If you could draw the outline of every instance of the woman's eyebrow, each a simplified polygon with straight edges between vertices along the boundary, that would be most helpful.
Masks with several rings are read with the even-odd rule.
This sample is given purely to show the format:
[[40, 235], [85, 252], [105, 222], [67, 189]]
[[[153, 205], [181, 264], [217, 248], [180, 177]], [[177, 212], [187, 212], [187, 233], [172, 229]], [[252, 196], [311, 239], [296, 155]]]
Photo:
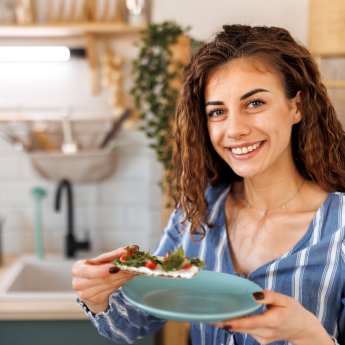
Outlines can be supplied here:
[[262, 89], [255, 89], [247, 93], [242, 96], [241, 97], [240, 99], [241, 101], [257, 93], [262, 92], [269, 92], [268, 90]]
[[221, 101], [210, 101], [206, 103], [205, 107], [207, 107], [209, 105], [223, 105], [225, 104]]
[[[243, 95], [240, 99], [241, 101], [257, 93], [262, 92], [269, 92], [268, 90], [262, 89], [255, 89]], [[210, 101], [206, 103], [205, 107], [209, 106], [210, 105], [223, 105], [225, 104], [221, 101]]]

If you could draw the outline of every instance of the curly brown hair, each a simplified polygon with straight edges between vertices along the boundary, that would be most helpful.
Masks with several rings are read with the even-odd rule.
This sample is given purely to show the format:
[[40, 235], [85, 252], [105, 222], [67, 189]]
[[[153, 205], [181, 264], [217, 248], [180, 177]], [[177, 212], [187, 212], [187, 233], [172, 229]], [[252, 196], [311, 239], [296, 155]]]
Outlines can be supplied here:
[[174, 131], [175, 143], [174, 161], [175, 169], [174, 181], [176, 186], [176, 209], [182, 208], [184, 217], [183, 226], [187, 220], [191, 223], [191, 236], [201, 235], [200, 242], [205, 236], [205, 225], [212, 227], [208, 220], [208, 204], [205, 194], [207, 188], [224, 182], [229, 183], [240, 179], [215, 151], [208, 135], [204, 95], [205, 86], [211, 73], [235, 59], [248, 59], [252, 61], [260, 61], [272, 68], [280, 78], [288, 99], [294, 98], [298, 91], [302, 91], [302, 121], [293, 126], [291, 137], [293, 157], [300, 174], [306, 179], [315, 182], [327, 192], [345, 191], [345, 147], [344, 132], [328, 96], [326, 88], [322, 83], [319, 70], [309, 51], [293, 39], [286, 29], [275, 27], [256, 27], [237, 25], [225, 25], [212, 41], [202, 46], [199, 51], [192, 56], [191, 60], [184, 70], [180, 95], [177, 107], [175, 127]]

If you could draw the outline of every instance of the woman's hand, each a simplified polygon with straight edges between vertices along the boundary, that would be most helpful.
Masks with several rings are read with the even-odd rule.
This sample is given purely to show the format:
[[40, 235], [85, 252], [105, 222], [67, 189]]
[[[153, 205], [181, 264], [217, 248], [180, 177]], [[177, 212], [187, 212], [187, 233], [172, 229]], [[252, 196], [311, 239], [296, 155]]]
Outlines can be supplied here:
[[124, 248], [120, 248], [115, 251], [103, 254], [92, 260], [82, 260], [75, 263], [71, 270], [73, 278], [72, 285], [76, 291], [80, 300], [85, 303], [92, 313], [96, 314], [107, 310], [109, 305], [109, 297], [111, 293], [136, 276], [119, 270], [121, 269], [109, 263], [119, 258], [124, 254], [125, 250]]
[[253, 338], [261, 344], [266, 344], [277, 341], [288, 341], [293, 345], [313, 345], [317, 344], [328, 345], [334, 345], [334, 342], [316, 317], [293, 298], [270, 290], [254, 293], [253, 297], [256, 302], [267, 305], [267, 310], [261, 314], [247, 317], [243, 317], [213, 324], [212, 325], [227, 329], [233, 332], [244, 333], [250, 334]]

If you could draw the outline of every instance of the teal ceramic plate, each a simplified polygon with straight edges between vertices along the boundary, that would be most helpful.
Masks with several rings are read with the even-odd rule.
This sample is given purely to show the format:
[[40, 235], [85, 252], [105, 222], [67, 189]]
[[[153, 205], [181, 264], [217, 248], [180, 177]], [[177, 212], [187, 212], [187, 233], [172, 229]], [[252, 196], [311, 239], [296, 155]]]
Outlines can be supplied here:
[[184, 322], [214, 322], [244, 316], [258, 309], [261, 305], [254, 301], [252, 297], [253, 292], [262, 291], [261, 287], [250, 281], [233, 275], [215, 272], [211, 271], [201, 270], [196, 277], [189, 279], [177, 279], [156, 277], [138, 276], [133, 279], [124, 285], [122, 289], [125, 299], [138, 308], [154, 316], [165, 319]]

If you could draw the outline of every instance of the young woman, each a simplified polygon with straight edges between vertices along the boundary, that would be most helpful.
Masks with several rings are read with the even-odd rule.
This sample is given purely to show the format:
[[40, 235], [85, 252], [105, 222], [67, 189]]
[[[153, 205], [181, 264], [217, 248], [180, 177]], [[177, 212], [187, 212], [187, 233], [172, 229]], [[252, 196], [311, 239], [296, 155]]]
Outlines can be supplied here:
[[[181, 246], [191, 257], [198, 256], [205, 259], [206, 269], [245, 277], [265, 289], [252, 297], [263, 307], [249, 316], [213, 324], [191, 324], [192, 344], [233, 344], [244, 345], [265, 344], [320, 345], [345, 344], [345, 168], [345, 148], [344, 133], [329, 99], [318, 69], [307, 49], [297, 43], [285, 29], [231, 25], [223, 28], [210, 43], [206, 44], [193, 56], [189, 65], [185, 68], [176, 118], [175, 138], [176, 142], [175, 165], [178, 197], [177, 212], [172, 214], [154, 255], [162, 255]], [[134, 277], [111, 267], [110, 262], [124, 253], [121, 248], [96, 258], [105, 264], [96, 266], [80, 261], [73, 266], [73, 285], [79, 295], [79, 303], [102, 334], [120, 343], [129, 343], [154, 333], [166, 322], [146, 314], [126, 302], [118, 288]]]

